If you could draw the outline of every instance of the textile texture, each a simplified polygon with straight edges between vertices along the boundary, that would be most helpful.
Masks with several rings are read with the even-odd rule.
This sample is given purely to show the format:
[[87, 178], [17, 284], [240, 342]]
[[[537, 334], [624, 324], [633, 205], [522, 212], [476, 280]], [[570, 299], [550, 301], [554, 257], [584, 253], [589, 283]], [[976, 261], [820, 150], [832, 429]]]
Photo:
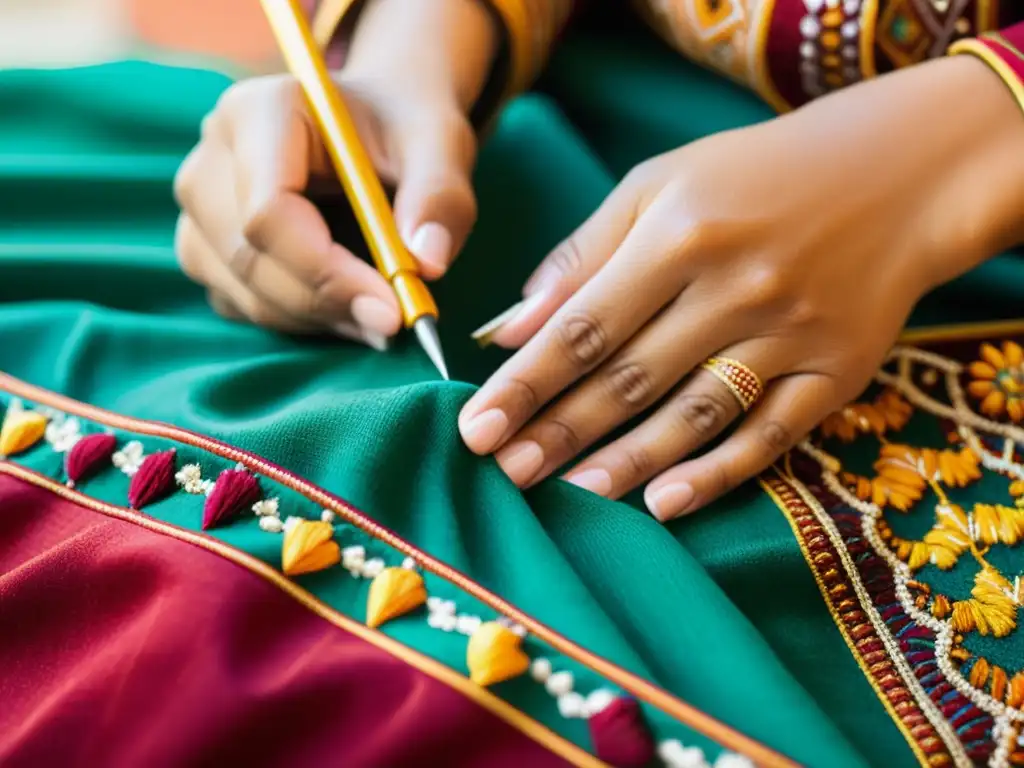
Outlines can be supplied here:
[[[174, 170], [198, 137], [199, 122], [229, 82], [220, 74], [130, 62], [65, 71], [0, 73], [0, 299], [0, 369], [22, 380], [128, 416], [167, 422], [244, 447], [350, 501], [398, 534], [574, 641], [800, 763], [815, 766], [915, 765], [924, 752], [885, 705], [840, 631], [793, 527], [771, 494], [753, 482], [692, 518], [662, 526], [645, 514], [638, 495], [616, 504], [553, 479], [522, 495], [490, 459], [472, 456], [455, 430], [458, 410], [506, 353], [475, 348], [469, 332], [517, 300], [519, 288], [539, 260], [592, 211], [633, 163], [713, 132], [770, 118], [770, 110], [752, 96], [645, 40], [585, 38], [567, 41], [542, 84], [544, 90], [510, 104], [482, 152], [476, 177], [481, 219], [453, 271], [435, 288], [453, 383], [438, 381], [431, 365], [408, 337], [383, 354], [334, 339], [296, 339], [221, 320], [176, 266], [172, 245], [176, 209], [170, 192]], [[1024, 265], [1008, 254], [928, 296], [913, 317], [916, 325], [1011, 318], [1019, 311]], [[513, 680], [509, 700], [573, 742], [586, 743], [585, 725], [561, 717], [549, 696], [520, 692]], [[459, 657], [450, 635], [401, 626], [392, 631], [405, 643], [444, 660]], [[648, 710], [651, 725], [715, 755], [720, 749], [713, 741]], [[228, 543], [279, 563], [278, 548], [263, 554], [259, 529], [227, 527]], [[201, 516], [178, 517], [175, 497], [155, 504], [153, 515], [198, 530]], [[343, 205], [324, 204], [346, 242], [354, 242]], [[31, 453], [25, 461], [38, 471], [58, 476], [61, 461]], [[988, 660], [1012, 673], [1021, 633], [1013, 628], [1014, 648]], [[1018, 551], [1007, 545], [1002, 570], [1011, 583], [1022, 567]], [[950, 761], [965, 749], [949, 734], [934, 754]], [[0, 485], [0, 507], [16, 491]], [[326, 590], [314, 573], [302, 585]], [[106, 479], [84, 489], [102, 496]]]

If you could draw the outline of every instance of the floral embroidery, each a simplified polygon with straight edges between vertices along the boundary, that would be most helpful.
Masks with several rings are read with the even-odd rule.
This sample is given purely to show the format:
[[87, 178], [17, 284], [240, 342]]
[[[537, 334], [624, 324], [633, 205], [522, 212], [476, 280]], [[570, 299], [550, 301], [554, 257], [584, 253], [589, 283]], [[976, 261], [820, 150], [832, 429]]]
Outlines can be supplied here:
[[[1024, 480], [1024, 429], [1018, 428], [1018, 383], [1024, 380], [1024, 350], [1014, 341], [976, 346], [978, 359], [967, 365], [922, 349], [898, 347], [875, 378], [882, 391], [833, 415], [762, 482], [786, 511], [830, 608], [852, 651], [924, 765], [987, 763], [994, 768], [1024, 763], [1024, 746], [1017, 743], [1024, 720], [1024, 664], [1013, 652], [993, 643], [1017, 636], [1024, 599]], [[910, 426], [919, 434], [933, 434], [939, 444], [911, 445]], [[871, 472], [858, 471], [872, 447]], [[979, 645], [976, 638], [988, 638], [989, 645]]]
[[995, 418], [1007, 415], [1015, 423], [1019, 423], [1024, 417], [1024, 351], [1021, 346], [1010, 340], [1003, 343], [1001, 351], [989, 344], [982, 344], [980, 352], [982, 359], [971, 363], [969, 371], [974, 380], [968, 385], [968, 393], [981, 401], [980, 409], [983, 414]]

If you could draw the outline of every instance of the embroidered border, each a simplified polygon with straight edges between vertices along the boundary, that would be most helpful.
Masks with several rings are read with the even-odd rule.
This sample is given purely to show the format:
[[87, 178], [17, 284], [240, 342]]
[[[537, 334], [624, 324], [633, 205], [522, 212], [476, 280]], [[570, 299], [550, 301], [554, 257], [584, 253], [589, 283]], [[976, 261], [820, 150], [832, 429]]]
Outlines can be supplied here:
[[0, 372], [0, 390], [54, 409], [104, 425], [143, 435], [167, 439], [198, 448], [239, 464], [294, 491], [341, 518], [369, 536], [412, 558], [425, 570], [453, 584], [500, 614], [522, 626], [538, 639], [630, 693], [728, 749], [748, 757], [761, 766], [795, 766], [792, 761], [691, 706], [664, 690], [572, 642], [449, 566], [417, 548], [346, 502], [294, 474], [255, 455], [210, 438], [166, 424], [117, 415], [26, 383]]
[[333, 609], [265, 563], [217, 540], [152, 518], [130, 509], [116, 506], [87, 496], [38, 473], [7, 461], [0, 461], [0, 474], [8, 475], [46, 490], [69, 501], [99, 513], [196, 546], [232, 562], [259, 577], [285, 593], [311, 611], [344, 631], [354, 635], [454, 689], [554, 753], [576, 765], [600, 768], [607, 765], [481, 686], [474, 685], [468, 679], [441, 663], [375, 630], [368, 628]]

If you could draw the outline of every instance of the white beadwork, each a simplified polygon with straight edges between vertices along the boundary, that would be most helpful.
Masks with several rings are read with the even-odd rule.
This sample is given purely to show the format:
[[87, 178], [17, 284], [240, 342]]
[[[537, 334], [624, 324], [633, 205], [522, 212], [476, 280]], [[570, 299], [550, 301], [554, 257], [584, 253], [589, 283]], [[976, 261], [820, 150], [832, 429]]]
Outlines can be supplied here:
[[117, 451], [112, 455], [111, 460], [112, 464], [126, 475], [130, 477], [134, 476], [145, 459], [144, 448], [140, 441], [130, 441], [121, 450]]
[[821, 30], [820, 22], [814, 16], [806, 16], [801, 19], [799, 27], [802, 34], [807, 38], [816, 38]]
[[211, 481], [203, 479], [200, 465], [194, 463], [183, 466], [175, 475], [175, 481], [185, 492], [198, 495], [208, 495], [215, 484]]
[[447, 632], [451, 632], [455, 630], [457, 621], [456, 617], [452, 614], [439, 612], [429, 612], [427, 619], [428, 625], [433, 628], [440, 629]]
[[289, 532], [302, 522], [303, 522], [303, 518], [295, 516], [289, 516], [284, 522], [283, 527], [283, 531], [287, 533]]
[[361, 573], [362, 576], [367, 579], [373, 579], [383, 571], [386, 566], [382, 558], [373, 558], [364, 562], [362, 566]]
[[406, 557], [403, 561], [401, 567], [408, 570], [418, 570], [418, 563], [414, 558], [410, 557]]
[[82, 437], [79, 420], [73, 417], [59, 419], [51, 418], [46, 427], [44, 437], [52, 450], [58, 453], [64, 453], [70, 450]]
[[263, 530], [272, 533], [281, 533], [284, 529], [284, 525], [278, 517], [268, 515], [260, 518], [258, 525]]
[[435, 596], [430, 596], [427, 601], [427, 607], [430, 612], [443, 613], [454, 615], [456, 608], [455, 603], [452, 601], [443, 599]]
[[571, 672], [562, 670], [551, 674], [544, 683], [546, 690], [553, 696], [560, 696], [573, 691], [574, 679]]
[[756, 768], [755, 764], [747, 757], [735, 753], [727, 752], [722, 752], [714, 762], [714, 768]]
[[357, 576], [360, 571], [365, 561], [366, 549], [362, 546], [357, 545], [348, 547], [342, 549], [342, 566], [350, 571], [355, 571]]
[[562, 717], [569, 719], [578, 718], [583, 718], [585, 709], [585, 700], [583, 696], [574, 692], [571, 692], [558, 696], [557, 701], [558, 710]]
[[481, 619], [476, 616], [465, 614], [456, 616], [456, 630], [461, 634], [471, 636], [479, 627], [482, 623]]
[[657, 749], [658, 755], [669, 768], [708, 768], [708, 764], [704, 758], [703, 751], [697, 747], [685, 747], [679, 740], [670, 739], [661, 742]]
[[613, 703], [617, 697], [613, 692], [606, 689], [596, 689], [586, 697], [585, 716], [589, 718], [601, 712]]
[[336, 516], [334, 512], [328, 509], [322, 509], [320, 518], [322, 522], [333, 524]]
[[279, 498], [274, 497], [258, 501], [252, 505], [252, 510], [255, 515], [259, 517], [279, 517]]
[[546, 658], [540, 657], [533, 660], [530, 667], [530, 672], [531, 676], [537, 683], [545, 683], [552, 674], [552, 663]]

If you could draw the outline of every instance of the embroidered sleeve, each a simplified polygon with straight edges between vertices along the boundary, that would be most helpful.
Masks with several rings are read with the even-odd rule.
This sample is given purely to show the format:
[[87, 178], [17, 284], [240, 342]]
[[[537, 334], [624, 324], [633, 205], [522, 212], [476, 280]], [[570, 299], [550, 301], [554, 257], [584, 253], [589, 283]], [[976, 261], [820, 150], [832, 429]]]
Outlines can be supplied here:
[[982, 34], [978, 37], [958, 41], [949, 48], [949, 54], [969, 54], [980, 58], [1001, 77], [1016, 99], [1019, 105], [1024, 109], [1024, 51], [1024, 23], [1019, 23], [1000, 31]]
[[[486, 121], [504, 100], [527, 89], [543, 68], [558, 37], [567, 24], [579, 0], [479, 0], [489, 6], [501, 23], [504, 33], [502, 50], [489, 80], [474, 109], [473, 122], [478, 125]], [[329, 58], [332, 64], [343, 60], [345, 42], [353, 26], [362, 0], [314, 0], [316, 12], [313, 18], [313, 32], [319, 44], [327, 49]]]

